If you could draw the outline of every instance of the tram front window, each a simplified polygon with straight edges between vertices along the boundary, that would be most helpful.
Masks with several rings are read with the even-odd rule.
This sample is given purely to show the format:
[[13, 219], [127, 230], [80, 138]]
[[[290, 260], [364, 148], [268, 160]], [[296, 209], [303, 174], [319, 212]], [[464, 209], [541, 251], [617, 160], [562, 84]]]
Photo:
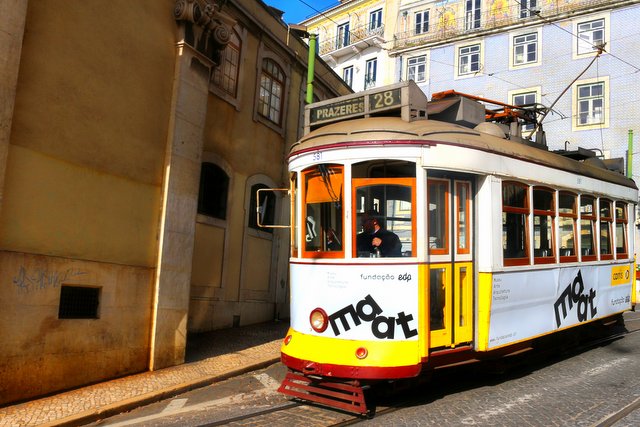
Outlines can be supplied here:
[[303, 244], [305, 257], [315, 258], [320, 257], [334, 258], [343, 256], [343, 217], [342, 206], [343, 184], [343, 168], [339, 165], [329, 165], [322, 164], [306, 169], [303, 173], [303, 194], [304, 240]]
[[[357, 257], [395, 257], [412, 256], [413, 246], [413, 227], [412, 223], [413, 193], [411, 185], [380, 184], [370, 185], [359, 185], [359, 180], [354, 180], [355, 192], [355, 199], [354, 250]], [[361, 180], [370, 182], [376, 180]]]

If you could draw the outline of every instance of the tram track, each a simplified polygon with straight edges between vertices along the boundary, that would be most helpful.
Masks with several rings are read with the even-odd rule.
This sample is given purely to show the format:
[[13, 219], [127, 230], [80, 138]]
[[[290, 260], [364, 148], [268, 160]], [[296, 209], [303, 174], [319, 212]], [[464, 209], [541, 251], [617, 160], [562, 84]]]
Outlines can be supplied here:
[[[319, 425], [330, 427], [339, 427], [357, 424], [369, 418], [392, 414], [404, 408], [421, 404], [428, 404], [434, 398], [432, 389], [419, 393], [401, 393], [388, 399], [381, 399], [379, 407], [374, 405], [373, 413], [368, 416], [360, 416], [314, 404], [297, 400], [292, 400], [285, 404], [235, 417], [231, 417], [213, 422], [200, 425], [200, 427], [210, 427], [226, 425], [242, 426], [247, 425], [255, 426], [270, 425], [290, 419], [293, 425], [296, 420], [305, 420], [314, 419], [324, 423]], [[620, 339], [628, 335], [640, 332], [640, 319], [626, 319], [624, 330], [602, 337], [590, 340], [561, 353], [560, 358], [566, 359], [588, 350]], [[632, 412], [640, 408], [640, 397], [614, 413], [608, 415], [592, 427], [611, 427]], [[540, 354], [527, 362], [541, 365], [546, 363], [544, 355]], [[451, 393], [457, 390], [457, 385], [449, 385], [438, 393]], [[517, 363], [513, 369], [518, 370]], [[476, 367], [480, 371], [483, 367]], [[452, 371], [451, 375], [456, 375]]]
[[632, 402], [616, 412], [607, 416], [592, 427], [612, 427], [618, 422], [622, 420], [634, 411], [640, 408], [640, 396]]
[[228, 425], [232, 423], [237, 423], [272, 414], [289, 410], [293, 408], [299, 407], [304, 405], [304, 403], [297, 401], [290, 401], [289, 403], [259, 411], [252, 413], [246, 414], [239, 416], [217, 421], [210, 423], [200, 425], [197, 427], [213, 427], [217, 426]]

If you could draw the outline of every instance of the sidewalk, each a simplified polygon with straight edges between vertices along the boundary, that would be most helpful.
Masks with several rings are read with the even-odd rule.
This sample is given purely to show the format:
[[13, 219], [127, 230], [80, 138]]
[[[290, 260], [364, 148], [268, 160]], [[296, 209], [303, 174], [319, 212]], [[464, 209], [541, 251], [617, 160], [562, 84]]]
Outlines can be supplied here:
[[280, 346], [288, 327], [288, 321], [280, 321], [229, 329], [195, 335], [188, 338], [185, 364], [150, 372], [141, 373], [6, 407], [0, 409], [0, 427], [33, 426], [75, 426], [85, 424], [193, 389], [200, 387], [278, 362], [280, 354]]

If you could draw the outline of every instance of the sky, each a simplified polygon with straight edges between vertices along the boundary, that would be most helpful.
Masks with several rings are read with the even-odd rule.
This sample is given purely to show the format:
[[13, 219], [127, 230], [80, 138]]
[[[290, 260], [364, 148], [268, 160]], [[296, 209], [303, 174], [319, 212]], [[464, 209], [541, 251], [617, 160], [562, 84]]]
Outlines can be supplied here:
[[294, 23], [296, 24], [310, 17], [339, 4], [339, 0], [263, 0], [264, 3], [277, 8], [285, 12], [283, 18], [284, 22], [288, 24]]

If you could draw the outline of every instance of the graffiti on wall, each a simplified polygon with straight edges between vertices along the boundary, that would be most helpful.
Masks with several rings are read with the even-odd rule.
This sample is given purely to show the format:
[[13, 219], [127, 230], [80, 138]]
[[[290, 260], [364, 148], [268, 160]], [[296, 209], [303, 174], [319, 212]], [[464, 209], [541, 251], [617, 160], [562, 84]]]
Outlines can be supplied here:
[[86, 272], [77, 269], [69, 268], [63, 271], [51, 271], [40, 269], [34, 269], [28, 270], [23, 266], [21, 266], [18, 272], [13, 278], [12, 282], [20, 291], [29, 292], [43, 290], [50, 288], [57, 288], [63, 283], [73, 278], [87, 274]]

